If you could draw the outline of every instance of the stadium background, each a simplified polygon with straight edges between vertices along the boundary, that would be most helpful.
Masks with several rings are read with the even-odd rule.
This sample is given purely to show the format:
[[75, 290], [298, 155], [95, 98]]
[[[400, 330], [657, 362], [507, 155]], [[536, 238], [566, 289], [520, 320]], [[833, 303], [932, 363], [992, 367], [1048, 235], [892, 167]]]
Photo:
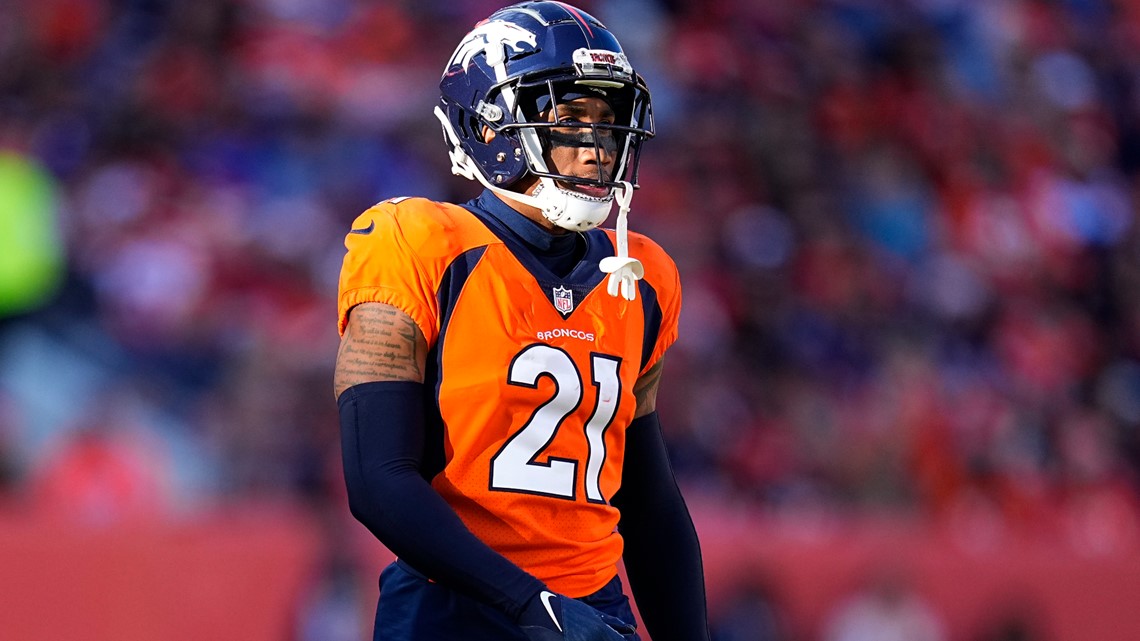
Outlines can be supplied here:
[[[676, 257], [687, 288], [682, 340], [671, 352], [660, 402], [672, 453], [704, 543], [717, 640], [1122, 641], [1140, 638], [1140, 228], [1140, 5], [1123, 0], [601, 0], [579, 3], [613, 27], [653, 91], [659, 137], [648, 146], [631, 226], [654, 237]], [[343, 234], [355, 214], [382, 198], [404, 195], [466, 200], [475, 187], [450, 176], [432, 108], [439, 72], [461, 34], [498, 5], [487, 1], [239, 0], [0, 0], [0, 639], [213, 639], [335, 641], [366, 635], [383, 551], [348, 515], [341, 485], [331, 375], [336, 346], [334, 295]]]

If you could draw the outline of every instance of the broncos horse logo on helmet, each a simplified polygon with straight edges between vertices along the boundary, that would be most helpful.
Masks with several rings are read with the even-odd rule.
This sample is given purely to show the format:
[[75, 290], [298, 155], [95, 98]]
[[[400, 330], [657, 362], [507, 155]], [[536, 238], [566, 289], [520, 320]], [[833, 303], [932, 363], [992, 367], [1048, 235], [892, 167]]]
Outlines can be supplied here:
[[489, 20], [479, 24], [469, 33], [456, 49], [449, 64], [449, 69], [458, 68], [465, 71], [474, 56], [479, 53], [490, 55], [504, 45], [514, 52], [526, 51], [521, 45], [526, 44], [532, 51], [536, 44], [536, 35], [512, 23], [499, 20]]

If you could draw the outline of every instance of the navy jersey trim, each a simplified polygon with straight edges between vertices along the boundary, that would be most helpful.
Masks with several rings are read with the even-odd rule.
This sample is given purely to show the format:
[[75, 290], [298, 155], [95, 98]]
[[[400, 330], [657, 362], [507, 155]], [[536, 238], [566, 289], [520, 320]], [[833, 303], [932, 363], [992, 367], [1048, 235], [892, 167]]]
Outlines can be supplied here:
[[425, 442], [421, 468], [421, 473], [429, 482], [444, 469], [446, 462], [443, 445], [444, 439], [444, 423], [440, 409], [439, 394], [442, 381], [442, 351], [450, 321], [458, 300], [470, 276], [486, 251], [486, 246], [480, 246], [469, 250], [457, 256], [445, 270], [436, 294], [440, 315], [440, 330], [436, 343], [428, 353], [425, 366]]
[[598, 265], [603, 258], [614, 255], [614, 247], [607, 234], [602, 229], [595, 229], [580, 233], [586, 243], [586, 251], [582, 258], [565, 277], [556, 276], [531, 250], [521, 243], [504, 223], [494, 216], [466, 204], [462, 205], [487, 227], [496, 237], [500, 239], [522, 267], [530, 273], [552, 306], [557, 311], [554, 289], [564, 287], [573, 293], [574, 306], [569, 313], [559, 312], [563, 319], [569, 318], [580, 302], [594, 290], [607, 275], [599, 269]]
[[643, 312], [644, 328], [642, 355], [639, 371], [644, 369], [652, 355], [658, 338], [663, 321], [663, 313], [655, 290], [650, 283], [643, 279], [638, 281], [638, 285]]
[[[565, 279], [557, 279], [544, 266], [541, 273], [523, 263], [528, 269], [555, 310], [559, 312], [563, 319], [569, 318], [577, 307], [608, 275], [600, 270], [598, 265], [602, 259], [614, 255], [614, 249], [608, 235], [600, 229], [594, 229], [582, 234], [586, 241], [587, 247], [585, 255]], [[555, 301], [556, 289], [563, 287], [572, 292], [574, 305], [569, 313], [560, 312]]]

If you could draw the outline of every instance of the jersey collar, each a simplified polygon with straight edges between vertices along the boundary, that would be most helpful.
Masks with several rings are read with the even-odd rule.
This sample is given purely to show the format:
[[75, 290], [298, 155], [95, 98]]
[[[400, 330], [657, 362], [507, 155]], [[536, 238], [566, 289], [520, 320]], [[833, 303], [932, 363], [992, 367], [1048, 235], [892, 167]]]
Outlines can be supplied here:
[[578, 233], [554, 234], [548, 231], [510, 206], [489, 190], [484, 190], [472, 204], [493, 216], [512, 232], [534, 252], [549, 255], [566, 255], [572, 253], [578, 241]]

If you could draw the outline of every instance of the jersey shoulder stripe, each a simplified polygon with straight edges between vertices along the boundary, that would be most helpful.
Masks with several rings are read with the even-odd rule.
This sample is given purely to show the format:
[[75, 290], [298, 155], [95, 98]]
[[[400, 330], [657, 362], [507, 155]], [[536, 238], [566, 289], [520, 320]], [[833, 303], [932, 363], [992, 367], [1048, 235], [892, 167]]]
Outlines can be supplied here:
[[653, 361], [659, 337], [663, 328], [664, 316], [657, 296], [657, 292], [647, 280], [643, 279], [638, 282], [638, 289], [639, 299], [643, 309], [643, 329], [642, 352], [639, 367], [639, 372], [644, 373]]

